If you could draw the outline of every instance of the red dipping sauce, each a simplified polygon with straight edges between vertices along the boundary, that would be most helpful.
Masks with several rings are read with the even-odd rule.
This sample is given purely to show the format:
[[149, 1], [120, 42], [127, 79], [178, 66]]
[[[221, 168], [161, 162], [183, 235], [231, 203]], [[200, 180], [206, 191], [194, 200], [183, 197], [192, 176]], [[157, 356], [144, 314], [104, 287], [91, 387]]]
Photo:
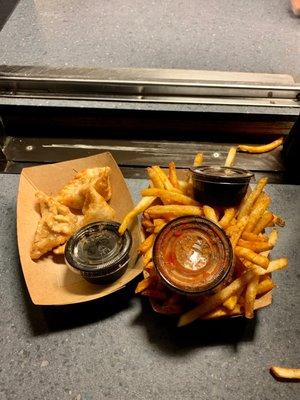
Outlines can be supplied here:
[[153, 259], [155, 267], [164, 282], [173, 289], [183, 294], [198, 295], [214, 291], [227, 282], [230, 278], [233, 267], [233, 252], [231, 244], [225, 233], [221, 228], [211, 221], [201, 217], [188, 216], [178, 218], [165, 225], [158, 235], [155, 241], [153, 251]]

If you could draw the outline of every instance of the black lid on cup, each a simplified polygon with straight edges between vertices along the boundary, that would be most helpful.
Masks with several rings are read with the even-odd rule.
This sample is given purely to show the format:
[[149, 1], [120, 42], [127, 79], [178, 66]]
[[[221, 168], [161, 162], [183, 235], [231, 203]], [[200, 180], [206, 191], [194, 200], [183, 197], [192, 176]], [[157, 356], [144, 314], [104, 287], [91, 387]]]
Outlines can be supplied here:
[[128, 230], [121, 236], [118, 231], [120, 224], [113, 221], [99, 221], [85, 226], [75, 233], [68, 241], [65, 248], [65, 258], [66, 262], [71, 268], [81, 272], [84, 277], [86, 276], [90, 277], [94, 276], [98, 278], [110, 275], [122, 266], [129, 258], [129, 254], [132, 243], [132, 237]]
[[198, 167], [191, 168], [191, 170], [195, 179], [200, 179], [203, 181], [217, 182], [228, 183], [243, 183], [248, 182], [254, 174], [250, 171], [239, 168], [232, 167], [216, 166], [204, 166]]

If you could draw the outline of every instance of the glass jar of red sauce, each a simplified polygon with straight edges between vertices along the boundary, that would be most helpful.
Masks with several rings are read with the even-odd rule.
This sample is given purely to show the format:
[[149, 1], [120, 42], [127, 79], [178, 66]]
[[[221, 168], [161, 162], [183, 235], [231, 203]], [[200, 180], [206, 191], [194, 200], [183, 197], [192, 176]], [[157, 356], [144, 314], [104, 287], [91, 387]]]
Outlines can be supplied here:
[[199, 295], [206, 294], [217, 291], [231, 279], [233, 269], [234, 259], [232, 247], [229, 239], [223, 230], [217, 225], [206, 218], [191, 216], [176, 218], [164, 226], [164, 227], [159, 233], [155, 241], [153, 251], [153, 259], [156, 270], [164, 282], [172, 289], [182, 294], [189, 295]]

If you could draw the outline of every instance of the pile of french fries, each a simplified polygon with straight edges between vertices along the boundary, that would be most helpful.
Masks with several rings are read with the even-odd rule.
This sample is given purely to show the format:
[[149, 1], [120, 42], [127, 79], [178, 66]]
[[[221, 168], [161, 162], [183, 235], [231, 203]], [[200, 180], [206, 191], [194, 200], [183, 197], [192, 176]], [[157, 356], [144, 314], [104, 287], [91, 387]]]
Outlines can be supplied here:
[[[136, 293], [149, 297], [154, 310], [166, 314], [176, 314], [180, 315], [178, 326], [184, 326], [199, 318], [206, 319], [243, 315], [247, 318], [253, 318], [255, 308], [259, 308], [265, 305], [263, 297], [273, 289], [275, 285], [271, 277], [271, 273], [287, 267], [288, 263], [287, 258], [280, 258], [271, 261], [269, 255], [276, 243], [278, 236], [278, 232], [274, 225], [284, 226], [284, 221], [278, 216], [273, 214], [269, 209], [271, 199], [264, 190], [267, 183], [267, 178], [261, 178], [253, 189], [249, 189], [247, 194], [238, 207], [223, 208], [199, 203], [193, 198], [191, 177], [188, 173], [184, 179], [180, 179], [174, 162], [170, 162], [167, 173], [158, 166], [147, 168], [149, 179], [149, 187], [141, 191], [142, 199], [136, 206], [124, 219], [120, 227], [120, 234], [124, 233], [137, 215], [142, 214], [141, 222], [146, 238], [141, 244], [139, 249], [142, 254], [144, 269], [144, 279], [137, 284]], [[162, 281], [155, 270], [152, 258], [153, 245], [157, 234], [164, 227], [166, 223], [175, 218], [188, 215], [203, 216], [222, 227], [230, 239], [235, 255], [235, 267], [233, 281], [214, 294], [196, 297], [189, 297], [178, 294], [168, 288]], [[229, 166], [233, 164], [236, 152], [236, 147], [229, 151], [225, 166]], [[204, 156], [200, 153], [195, 156], [194, 166], [201, 166]]]

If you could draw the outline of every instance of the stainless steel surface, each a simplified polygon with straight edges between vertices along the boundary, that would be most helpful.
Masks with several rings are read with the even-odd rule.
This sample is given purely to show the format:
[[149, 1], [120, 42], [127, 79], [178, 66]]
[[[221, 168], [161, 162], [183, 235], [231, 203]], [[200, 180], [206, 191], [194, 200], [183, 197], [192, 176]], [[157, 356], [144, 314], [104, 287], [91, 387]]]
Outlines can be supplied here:
[[98, 69], [56, 69], [32, 67], [11, 67], [1, 66], [0, 71], [0, 97], [19, 97], [29, 98], [99, 100], [146, 102], [179, 103], [243, 105], [279, 107], [300, 107], [299, 95], [300, 91], [300, 85], [295, 84], [291, 77], [283, 75], [253, 74], [241, 74], [202, 71], [123, 69], [102, 70]]
[[[166, 167], [170, 161], [175, 161], [176, 165], [181, 168], [189, 168], [192, 164], [195, 154], [200, 151], [204, 154], [205, 165], [218, 164], [223, 165], [225, 161], [228, 151], [232, 144], [224, 143], [191, 142], [175, 141], [135, 140], [105, 139], [95, 138], [91, 139], [53, 138], [45, 138], [7, 137], [3, 148], [3, 152], [8, 161], [29, 163], [28, 162], [38, 163], [55, 162], [78, 158], [93, 155], [105, 151], [110, 151], [120, 166], [144, 169], [149, 165], [158, 164]], [[255, 171], [261, 171], [284, 172], [280, 157], [280, 147], [272, 152], [259, 155], [260, 156], [243, 153], [237, 153], [236, 166]]]

